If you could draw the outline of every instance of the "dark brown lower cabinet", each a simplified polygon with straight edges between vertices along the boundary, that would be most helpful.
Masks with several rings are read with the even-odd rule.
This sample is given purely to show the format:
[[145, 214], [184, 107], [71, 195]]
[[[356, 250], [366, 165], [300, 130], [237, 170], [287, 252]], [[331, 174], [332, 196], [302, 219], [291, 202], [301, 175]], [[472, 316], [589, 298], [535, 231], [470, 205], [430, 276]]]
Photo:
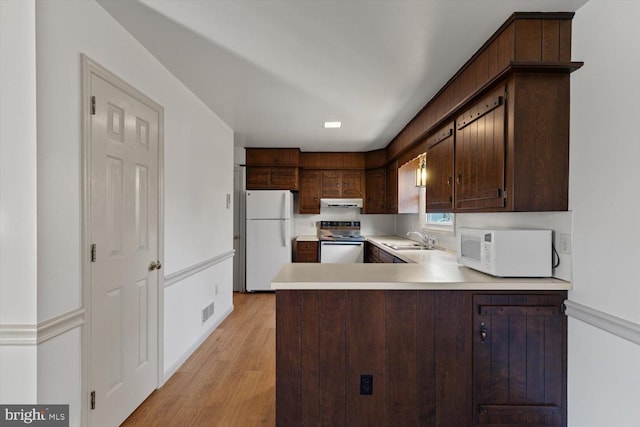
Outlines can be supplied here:
[[552, 426], [566, 426], [566, 351], [560, 351], [566, 348], [566, 319], [561, 306], [566, 298], [561, 295], [474, 295], [474, 326], [476, 330], [473, 341], [474, 367], [474, 424], [485, 426], [527, 426], [531, 425]]
[[496, 426], [566, 426], [566, 322], [561, 308], [567, 292], [513, 292], [508, 295], [492, 292], [479, 294], [472, 291], [361, 291], [347, 290], [317, 291], [278, 290], [276, 294], [276, 415], [278, 426], [439, 426], [443, 427]]
[[405, 263], [407, 262], [379, 248], [375, 245], [367, 241], [365, 242], [365, 246], [364, 263]]

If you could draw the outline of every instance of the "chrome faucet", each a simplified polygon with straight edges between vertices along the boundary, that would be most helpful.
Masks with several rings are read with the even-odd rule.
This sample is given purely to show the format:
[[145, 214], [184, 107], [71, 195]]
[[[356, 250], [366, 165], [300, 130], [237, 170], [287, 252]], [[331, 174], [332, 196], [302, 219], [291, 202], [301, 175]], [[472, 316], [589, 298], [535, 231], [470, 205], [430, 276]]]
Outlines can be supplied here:
[[436, 244], [436, 240], [432, 237], [426, 233], [419, 231], [411, 231], [407, 232], [407, 237], [408, 237], [413, 234], [415, 234], [419, 236], [422, 244], [424, 244], [428, 249], [432, 249], [434, 248]]

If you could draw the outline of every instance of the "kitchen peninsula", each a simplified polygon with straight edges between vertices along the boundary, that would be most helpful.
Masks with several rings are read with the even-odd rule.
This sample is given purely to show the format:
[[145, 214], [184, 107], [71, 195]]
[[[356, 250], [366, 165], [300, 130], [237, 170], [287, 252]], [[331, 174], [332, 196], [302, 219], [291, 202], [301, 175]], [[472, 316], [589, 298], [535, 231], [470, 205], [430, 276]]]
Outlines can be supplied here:
[[566, 426], [566, 320], [562, 306], [571, 283], [555, 279], [509, 279], [492, 277], [458, 265], [453, 254], [438, 250], [424, 250], [420, 256], [421, 263], [393, 264], [287, 264], [271, 282], [276, 294], [276, 395], [278, 425], [350, 425], [422, 426], [523, 425]]
[[[567, 426], [567, 322], [563, 309], [570, 283], [552, 279], [499, 279], [459, 266], [453, 254], [435, 250], [412, 255], [398, 250], [385, 264], [292, 264], [284, 266], [271, 283], [276, 292], [276, 416], [278, 425], [469, 427], [474, 426]], [[343, 160], [338, 166], [316, 164], [319, 154], [301, 154], [302, 160], [286, 167], [300, 167], [300, 201], [300, 213], [317, 213], [324, 188], [337, 190], [335, 197], [346, 197], [343, 189], [358, 189], [358, 197], [365, 197], [364, 212], [398, 213], [398, 167], [426, 151], [427, 212], [547, 212], [568, 210], [569, 146], [569, 74], [583, 65], [571, 60], [571, 13], [514, 13], [394, 138], [383, 151], [366, 153], [364, 166]], [[279, 165], [248, 162], [248, 173], [273, 173]], [[358, 179], [345, 180], [345, 171], [359, 170]], [[393, 263], [397, 258], [409, 263]]]

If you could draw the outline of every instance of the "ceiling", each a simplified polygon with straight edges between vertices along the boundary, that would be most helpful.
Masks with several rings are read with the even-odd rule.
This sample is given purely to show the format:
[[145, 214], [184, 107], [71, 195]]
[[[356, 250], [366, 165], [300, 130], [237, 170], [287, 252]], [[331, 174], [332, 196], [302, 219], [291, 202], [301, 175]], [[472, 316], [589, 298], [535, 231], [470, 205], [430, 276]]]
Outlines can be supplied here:
[[[575, 11], [588, 0], [181, 0], [97, 0], [100, 4], [235, 132], [235, 145], [247, 147], [299, 147], [304, 151], [366, 151], [384, 147], [514, 11]], [[341, 129], [323, 129], [323, 122], [335, 120], [344, 122]]]

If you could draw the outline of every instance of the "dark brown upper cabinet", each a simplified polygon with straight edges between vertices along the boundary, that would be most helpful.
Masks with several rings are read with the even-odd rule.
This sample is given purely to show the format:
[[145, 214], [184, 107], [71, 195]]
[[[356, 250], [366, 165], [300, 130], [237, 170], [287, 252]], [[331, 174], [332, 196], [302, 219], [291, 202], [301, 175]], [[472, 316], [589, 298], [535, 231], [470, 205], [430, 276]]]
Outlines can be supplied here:
[[321, 171], [317, 170], [302, 170], [300, 173], [300, 193], [299, 214], [320, 214], [320, 209], [321, 185], [322, 180]]
[[290, 190], [298, 190], [299, 186], [298, 176], [299, 168], [299, 149], [283, 148], [284, 149], [266, 148], [246, 148], [246, 186], [248, 190], [267, 189]]
[[378, 169], [367, 170], [366, 175], [366, 195], [363, 212], [369, 214], [382, 214], [386, 213], [386, 196], [387, 172], [385, 168], [376, 168]]
[[[301, 152], [297, 149], [247, 149], [247, 188], [281, 188], [298, 189], [298, 169], [320, 171], [320, 183], [309, 175], [304, 179], [315, 182], [304, 187], [314, 189], [311, 195], [301, 194], [301, 212], [319, 213], [318, 184], [321, 197], [365, 197], [365, 213], [379, 212], [379, 204], [384, 203], [386, 213], [405, 212], [404, 193], [398, 191], [398, 186], [409, 189], [403, 178], [398, 176], [399, 167], [415, 157], [415, 152], [427, 150], [427, 168], [432, 180], [427, 183], [427, 212], [498, 212], [563, 211], [568, 209], [569, 143], [569, 74], [582, 66], [581, 62], [571, 62], [571, 21], [574, 14], [562, 12], [541, 13], [519, 12], [512, 15], [383, 149], [365, 153], [343, 152]], [[369, 189], [382, 189], [380, 172], [364, 172], [383, 169], [386, 173], [384, 200]]]
[[505, 192], [505, 144], [506, 136], [504, 99], [506, 92], [505, 88], [501, 87], [459, 115], [456, 121], [455, 146], [455, 211], [478, 209], [500, 209], [504, 207], [507, 194]]
[[433, 136], [428, 139], [427, 143], [426, 170], [427, 168], [426, 205], [427, 212], [453, 212], [454, 179], [454, 141], [455, 137], [454, 128], [454, 123], [450, 123], [441, 129]]
[[396, 159], [387, 166], [386, 171], [386, 213], [391, 214], [398, 214], [398, 163]]
[[363, 198], [364, 176], [364, 171], [358, 170], [322, 170], [322, 192], [321, 196], [324, 198]]

